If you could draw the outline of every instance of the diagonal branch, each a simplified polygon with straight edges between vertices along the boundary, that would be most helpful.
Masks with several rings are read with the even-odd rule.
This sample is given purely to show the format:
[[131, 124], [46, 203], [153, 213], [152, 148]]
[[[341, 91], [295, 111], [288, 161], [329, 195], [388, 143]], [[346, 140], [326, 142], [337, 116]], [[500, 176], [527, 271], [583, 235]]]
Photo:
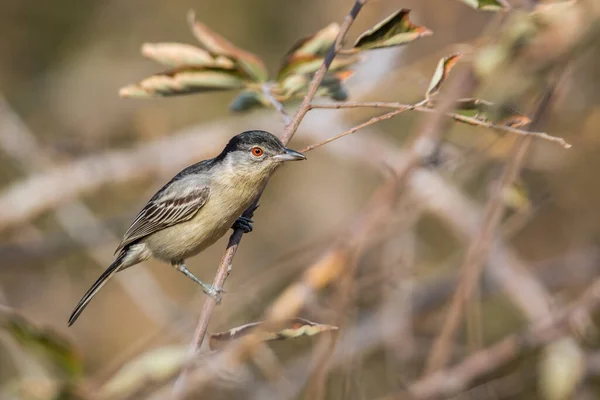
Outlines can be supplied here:
[[[461, 273], [462, 277], [458, 289], [453, 297], [449, 312], [444, 323], [442, 330], [435, 342], [428, 360], [425, 375], [430, 374], [444, 367], [447, 363], [450, 355], [451, 345], [462, 316], [465, 306], [471, 297], [482, 272], [483, 266], [487, 259], [492, 241], [504, 212], [503, 191], [514, 182], [518, 175], [532, 140], [532, 137], [520, 137], [513, 147], [513, 155], [505, 167], [502, 177], [496, 186], [486, 208], [483, 224], [478, 235], [471, 241]], [[537, 106], [531, 127], [533, 130], [537, 127], [543, 114], [548, 110], [552, 96], [552, 89], [548, 89]]]
[[[500, 125], [487, 121], [453, 112], [445, 112], [446, 117], [471, 125], [498, 130], [523, 136], [527, 136], [534, 137], [555, 143], [566, 149], [572, 147], [566, 140], [560, 137], [553, 136], [546, 133], [520, 129], [506, 125]], [[311, 105], [311, 109], [331, 109], [354, 108], [387, 108], [405, 111], [415, 111], [429, 113], [435, 113], [435, 109], [425, 106], [423, 102], [415, 104], [405, 104], [393, 102], [340, 102], [331, 104], [315, 104]], [[355, 132], [353, 131], [337, 135], [329, 141], [333, 140]], [[327, 142], [322, 142], [317, 145], [309, 146], [310, 149], [319, 147]]]
[[[355, 19], [367, 0], [355, 0], [354, 5], [342, 24], [336, 40], [329, 50], [322, 64], [313, 77], [307, 93], [295, 115], [286, 127], [281, 139], [283, 143], [287, 145], [295, 133], [304, 117], [310, 109], [310, 105], [325, 75], [337, 53], [341, 48], [343, 40]], [[226, 279], [232, 268], [232, 262], [244, 232], [237, 228], [230, 237], [227, 249], [218, 268], [213, 284], [218, 289], [222, 289]], [[206, 298], [204, 302], [199, 321], [189, 350], [192, 355], [198, 352], [203, 342], [212, 313], [217, 304], [216, 299]], [[176, 393], [180, 393], [184, 390], [185, 369], [177, 380], [174, 389]], [[251, 218], [259, 200], [260, 195], [251, 207], [243, 213], [245, 217]]]

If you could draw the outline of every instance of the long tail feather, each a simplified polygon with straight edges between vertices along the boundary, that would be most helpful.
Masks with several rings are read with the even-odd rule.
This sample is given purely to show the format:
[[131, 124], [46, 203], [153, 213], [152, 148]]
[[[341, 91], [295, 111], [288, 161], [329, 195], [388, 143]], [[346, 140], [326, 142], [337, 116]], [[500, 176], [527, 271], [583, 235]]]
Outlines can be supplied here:
[[126, 251], [122, 251], [117, 258], [102, 274], [84, 295], [76, 306], [68, 321], [68, 326], [71, 326], [77, 319], [94, 296], [104, 285], [122, 266], [126, 253]]

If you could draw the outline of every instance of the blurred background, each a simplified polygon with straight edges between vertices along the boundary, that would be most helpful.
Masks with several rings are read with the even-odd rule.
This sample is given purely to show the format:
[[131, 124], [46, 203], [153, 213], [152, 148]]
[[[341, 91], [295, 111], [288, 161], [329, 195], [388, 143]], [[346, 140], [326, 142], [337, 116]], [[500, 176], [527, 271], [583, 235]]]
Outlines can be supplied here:
[[[234, 43], [260, 56], [272, 73], [293, 43], [344, 17], [351, 5], [347, 0], [274, 1], [211, 0], [52, 1], [0, 0], [0, 304], [6, 328], [0, 336], [0, 398], [57, 398], [64, 376], [51, 365], [68, 363], [87, 393], [94, 393], [130, 359], [163, 346], [185, 347], [190, 341], [204, 297], [197, 287], [167, 265], [151, 260], [124, 272], [105, 286], [71, 329], [65, 322], [80, 297], [110, 263], [120, 238], [148, 198], [181, 168], [217, 154], [231, 136], [254, 127], [282, 134], [282, 119], [273, 108], [233, 114], [228, 107], [235, 94], [228, 91], [153, 100], [119, 99], [119, 88], [165, 69], [140, 55], [142, 43], [163, 41], [196, 44], [185, 19], [187, 11]], [[351, 354], [350, 361], [335, 367], [327, 382], [324, 398], [372, 399], [392, 393], [403, 399], [402, 388], [420, 376], [430, 347], [438, 334], [469, 242], [515, 136], [453, 123], [438, 166], [419, 171], [386, 230], [357, 261], [356, 284], [341, 315], [330, 292], [306, 305], [301, 316], [321, 323], [345, 326], [372, 314], [389, 294], [398, 301], [387, 317], [413, 321], [377, 345]], [[272, 179], [256, 213], [254, 231], [244, 237], [225, 288], [227, 292], [213, 315], [208, 332], [219, 332], [260, 319], [266, 307], [324, 252], [364, 207], [373, 191], [389, 176], [388, 166], [398, 163], [425, 114], [405, 113], [309, 153], [307, 162], [285, 166]], [[539, 140], [534, 141], [519, 183], [507, 197], [508, 212], [502, 222], [503, 262], [527, 271], [555, 308], [580, 295], [600, 270], [598, 247], [600, 235], [598, 131], [600, 127], [600, 51], [597, 39], [576, 50], [561, 75], [553, 103], [540, 129], [574, 144], [570, 150]], [[369, 52], [346, 84], [351, 101], [420, 102], [439, 59], [461, 48], [497, 38], [506, 20], [452, 0], [378, 1], [367, 5], [350, 31], [348, 42], [400, 7], [411, 8], [411, 19], [435, 33], [408, 46]], [[459, 330], [453, 361], [526, 327], [540, 313], [524, 310], [501, 290], [502, 285], [486, 273], [477, 296], [478, 309]], [[542, 352], [533, 352], [476, 383], [459, 398], [539, 398]], [[311, 110], [291, 144], [296, 150], [340, 132], [383, 112], [376, 109]], [[227, 237], [186, 264], [203, 281], [212, 281], [227, 242]], [[307, 338], [276, 345], [275, 352], [283, 361], [310, 351], [320, 340]], [[577, 377], [576, 399], [599, 398], [593, 372], [582, 385]], [[512, 105], [527, 115], [537, 95], [528, 92]], [[478, 92], [495, 101], [498, 85], [484, 83]], [[585, 354], [595, 355], [595, 342], [587, 340], [573, 345]]]

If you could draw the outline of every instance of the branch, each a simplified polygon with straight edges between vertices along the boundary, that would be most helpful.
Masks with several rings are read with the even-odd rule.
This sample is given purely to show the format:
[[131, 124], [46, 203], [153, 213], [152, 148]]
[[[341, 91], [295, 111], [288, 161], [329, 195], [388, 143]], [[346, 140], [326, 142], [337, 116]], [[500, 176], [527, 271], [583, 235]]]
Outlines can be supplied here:
[[274, 97], [271, 90], [271, 85], [268, 83], [266, 83], [261, 86], [262, 92], [268, 100], [273, 106], [281, 115], [285, 126], [289, 125], [291, 121], [291, 117], [289, 115], [285, 110], [283, 104]]
[[[543, 132], [533, 132], [529, 130], [524, 130], [504, 125], [498, 125], [491, 122], [484, 121], [477, 118], [465, 116], [454, 112], [445, 112], [446, 116], [460, 122], [491, 129], [499, 130], [523, 136], [535, 137], [541, 139], [557, 144], [566, 149], [573, 147], [564, 138], [553, 136]], [[415, 111], [429, 113], [433, 113], [437, 111], [424, 105], [425, 101], [415, 104], [405, 104], [393, 102], [342, 102], [330, 104], [315, 104], [311, 105], [311, 109], [331, 109], [354, 108], [391, 108], [406, 111]], [[345, 135], [340, 134], [331, 139], [333, 140]], [[317, 144], [314, 148], [321, 146], [323, 144]]]
[[[329, 50], [322, 64], [313, 77], [307, 93], [292, 120], [286, 125], [285, 130], [281, 138], [282, 142], [287, 145], [295, 133], [304, 117], [310, 109], [310, 105], [326, 73], [342, 45], [343, 40], [353, 22], [367, 0], [355, 0], [354, 5], [342, 24], [336, 40]], [[243, 235], [243, 230], [236, 229], [230, 237], [227, 249], [218, 268], [213, 284], [218, 289], [222, 289], [226, 279], [232, 268], [232, 262]], [[215, 299], [206, 297], [200, 317], [190, 348], [190, 354], [195, 355], [201, 347], [213, 310], [217, 303]], [[184, 390], [185, 382], [185, 370], [183, 370], [175, 383], [174, 394], [180, 394]], [[260, 198], [260, 194], [250, 208], [244, 212], [243, 216], [251, 218]]]
[[[449, 312], [444, 323], [442, 330], [435, 342], [426, 366], [425, 374], [430, 374], [445, 366], [450, 355], [451, 345], [462, 316], [464, 308], [469, 301], [478, 282], [485, 262], [488, 257], [491, 243], [504, 212], [505, 206], [503, 199], [503, 192], [514, 182], [518, 175], [523, 161], [531, 143], [532, 137], [520, 137], [513, 147], [513, 155], [507, 164], [501, 178], [489, 200], [484, 217], [484, 221], [479, 233], [470, 243], [462, 270], [462, 278], [458, 289], [453, 297]], [[551, 97], [551, 90], [547, 90], [537, 106], [531, 128], [537, 127], [543, 114], [549, 106]]]
[[416, 382], [409, 387], [410, 394], [417, 399], [446, 398], [459, 393], [468, 388], [471, 383], [487, 374], [497, 370], [518, 357], [522, 352], [541, 347], [569, 333], [572, 321], [580, 315], [586, 315], [600, 307], [600, 279], [592, 283], [580, 298], [571, 305], [549, 315], [549, 317], [532, 325], [529, 329], [519, 334], [514, 334], [509, 336], [497, 343], [468, 357], [454, 367], [436, 372]]
[[[82, 201], [75, 201], [55, 209], [54, 216], [58, 224], [66, 233], [69, 238], [84, 249], [89, 258], [104, 269], [108, 265], [113, 261], [112, 257], [97, 248], [98, 241], [118, 243], [118, 238], [98, 220], [92, 211]], [[5, 99], [0, 95], [0, 148], [19, 165], [24, 172], [30, 173], [52, 167], [53, 162], [51, 157], [47, 156], [39, 144], [35, 135], [12, 109]], [[135, 284], [125, 276], [117, 275], [116, 280], [138, 309], [158, 326], [165, 326], [170, 329], [174, 311], [178, 308], [162, 290], [152, 273], [144, 269], [140, 269], [140, 273], [136, 277]], [[27, 227], [32, 232], [39, 231], [33, 224]], [[172, 329], [172, 333], [179, 333]]]
[[300, 151], [304, 153], [313, 150], [343, 137], [351, 134], [363, 128], [381, 121], [389, 119], [405, 111], [409, 110], [409, 108], [402, 109], [398, 109], [376, 117], [374, 117], [369, 120], [350, 129], [332, 137], [320, 142], [306, 147]]

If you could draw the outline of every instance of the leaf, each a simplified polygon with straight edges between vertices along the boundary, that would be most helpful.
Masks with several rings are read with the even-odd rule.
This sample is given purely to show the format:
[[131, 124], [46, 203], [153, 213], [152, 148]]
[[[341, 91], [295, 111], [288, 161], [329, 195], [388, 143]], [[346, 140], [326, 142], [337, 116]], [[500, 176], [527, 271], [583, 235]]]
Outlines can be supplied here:
[[400, 9], [367, 31], [360, 35], [353, 47], [362, 50], [390, 47], [394, 46], [403, 45], [425, 36], [430, 36], [433, 32], [427, 28], [413, 24], [409, 18], [410, 9]]
[[260, 82], [265, 82], [268, 78], [268, 72], [264, 64], [260, 58], [254, 54], [237, 47], [223, 37], [213, 31], [205, 25], [196, 20], [194, 12], [190, 11], [188, 14], [188, 21], [195, 37], [210, 53], [216, 56], [224, 56], [235, 60], [246, 73], [254, 80]]
[[306, 93], [311, 80], [310, 75], [304, 74], [293, 74], [288, 76], [280, 82], [279, 81], [279, 86], [283, 96], [287, 98], [297, 95], [297, 94]]
[[100, 390], [100, 398], [110, 399], [126, 397], [137, 391], [142, 386], [154, 381], [164, 381], [178, 372], [182, 367], [188, 358], [187, 348], [181, 346], [169, 346], [155, 349], [145, 353], [124, 365]]
[[564, 337], [553, 342], [546, 346], [542, 354], [539, 367], [539, 390], [542, 398], [546, 400], [560, 400], [571, 399], [576, 390], [586, 373], [585, 369], [586, 359], [585, 355], [577, 342], [571, 337]]
[[[304, 56], [296, 58], [292, 63], [287, 65], [279, 71], [277, 80], [280, 81], [293, 74], [311, 74], [316, 72], [320, 67], [324, 60], [324, 57], [314, 56]], [[333, 61], [329, 69], [332, 72], [345, 69], [358, 62], [361, 58], [354, 56], [349, 57], [336, 57]]]
[[508, 126], [514, 128], [519, 128], [525, 126], [531, 122], [530, 118], [510, 108], [499, 109], [492, 103], [484, 100], [468, 98], [470, 99], [460, 99], [457, 103], [455, 112], [460, 116], [468, 117], [465, 119], [454, 118], [458, 121], [473, 125], [478, 125], [477, 121], [488, 122], [498, 125]]
[[251, 90], [247, 90], [241, 92], [232, 102], [230, 105], [230, 109], [235, 112], [240, 112], [247, 111], [254, 108], [264, 107], [269, 105], [269, 102], [266, 98], [263, 93]]
[[473, 8], [488, 11], [503, 11], [507, 10], [511, 8], [509, 4], [504, 0], [459, 0]]
[[509, 186], [505, 187], [502, 194], [503, 201], [506, 207], [516, 211], [521, 212], [531, 209], [531, 202], [529, 197], [529, 193], [525, 184], [522, 180], [518, 180]]
[[459, 59], [463, 55], [460, 53], [454, 53], [454, 54], [444, 57], [439, 61], [430, 83], [430, 84], [426, 93], [426, 98], [429, 99], [434, 96], [438, 94], [442, 85], [447, 78], [450, 72]]
[[176, 43], [146, 43], [142, 45], [141, 52], [144, 56], [162, 64], [173, 67], [191, 66], [204, 67], [218, 67], [226, 69], [235, 69], [233, 61], [227, 58], [222, 56], [215, 58], [209, 53], [204, 50], [191, 45]]
[[[313, 336], [326, 331], [335, 331], [340, 328], [334, 326], [315, 323], [301, 318], [295, 318], [285, 322], [283, 328], [275, 332], [269, 331], [261, 331], [259, 336], [261, 341], [281, 340], [303, 336]], [[231, 329], [225, 332], [211, 334], [209, 344], [211, 349], [219, 349], [223, 347], [229, 342], [249, 334], [254, 329], [264, 324], [264, 322], [255, 322]]]
[[323, 59], [329, 49], [333, 44], [336, 38], [339, 33], [340, 27], [337, 23], [332, 23], [315, 34], [311, 36], [301, 39], [295, 43], [289, 51], [285, 55], [279, 70], [278, 76], [282, 76], [282, 71], [288, 69], [288, 66], [295, 63], [299, 60], [308, 60]]
[[151, 76], [143, 80], [136, 84], [126, 86], [120, 89], [119, 94], [122, 97], [133, 98], [145, 98], [171, 96], [202, 92], [224, 90], [240, 89], [246, 86], [247, 82], [237, 71], [215, 68], [182, 67]]
[[[329, 50], [334, 43], [340, 28], [337, 22], [329, 25], [313, 35], [303, 39], [295, 43], [285, 56], [277, 75], [277, 80], [282, 81], [291, 75], [296, 74], [311, 74], [317, 71], [323, 62], [326, 55]], [[335, 71], [344, 69], [360, 61], [360, 57], [354, 56], [338, 56], [333, 61], [328, 71]]]
[[336, 101], [346, 101], [349, 95], [345, 88], [342, 84], [343, 81], [347, 79], [355, 73], [352, 71], [343, 71], [335, 74], [329, 74], [325, 76], [317, 92], [317, 96], [327, 96], [331, 98]]
[[79, 353], [73, 344], [54, 330], [40, 327], [18, 314], [14, 313], [6, 313], [2, 318], [2, 322], [1, 326], [24, 348], [29, 351], [35, 356], [51, 366], [70, 379], [74, 379], [82, 375], [83, 367], [82, 360]]

